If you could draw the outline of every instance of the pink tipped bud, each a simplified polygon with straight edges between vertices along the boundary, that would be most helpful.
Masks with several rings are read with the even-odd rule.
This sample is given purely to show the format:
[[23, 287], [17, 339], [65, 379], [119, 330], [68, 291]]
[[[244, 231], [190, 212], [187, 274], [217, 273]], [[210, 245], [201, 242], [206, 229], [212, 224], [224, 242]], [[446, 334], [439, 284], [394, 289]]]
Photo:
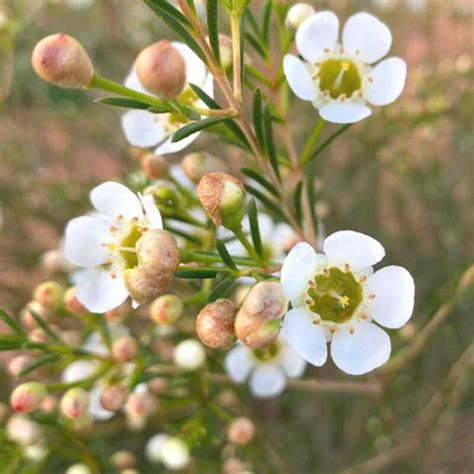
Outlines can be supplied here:
[[115, 384], [107, 387], [102, 391], [100, 401], [103, 408], [109, 411], [115, 412], [122, 408], [125, 404], [129, 396], [129, 392], [126, 386], [119, 384]]
[[230, 301], [222, 299], [218, 301], [208, 304], [201, 310], [196, 319], [196, 332], [200, 340], [207, 346], [213, 348], [225, 348], [231, 345], [235, 337], [234, 328], [234, 321], [237, 313], [237, 309]]
[[12, 392], [10, 399], [10, 404], [14, 411], [22, 413], [29, 413], [37, 409], [41, 404], [47, 395], [46, 387], [42, 384], [35, 382], [28, 382], [20, 385]]
[[220, 225], [231, 229], [239, 226], [245, 212], [244, 203], [245, 194], [242, 182], [238, 179], [225, 172], [212, 172], [203, 176], [198, 185], [197, 192], [201, 204], [211, 218], [215, 225]]
[[58, 86], [66, 88], [78, 88], [87, 87], [92, 80], [94, 72], [92, 63], [87, 53], [80, 43], [74, 37], [61, 33], [48, 36], [44, 38], [36, 44], [32, 54], [32, 65], [36, 73], [44, 80]]
[[255, 432], [255, 427], [253, 422], [249, 418], [243, 417], [238, 417], [232, 421], [228, 429], [228, 438], [230, 442], [241, 445], [246, 444], [251, 441], [254, 436]]
[[123, 471], [127, 469], [131, 469], [135, 465], [136, 461], [136, 457], [131, 451], [122, 450], [114, 453], [111, 458], [111, 462], [118, 471], [121, 471], [121, 474], [123, 474], [122, 470]]
[[70, 419], [75, 420], [79, 419], [86, 415], [88, 410], [89, 404], [89, 395], [87, 391], [79, 387], [75, 387], [68, 390], [63, 396], [60, 403], [60, 409], [64, 416]]
[[45, 308], [54, 310], [61, 306], [63, 299], [63, 295], [64, 291], [62, 286], [58, 283], [54, 281], [48, 281], [42, 283], [35, 288], [33, 295], [33, 299]]
[[246, 345], [252, 348], [258, 348], [266, 346], [275, 340], [279, 333], [281, 319], [286, 312], [288, 303], [283, 293], [279, 283], [266, 281], [255, 284], [247, 295], [235, 319], [235, 332], [239, 340]]
[[164, 99], [170, 99], [176, 97], [183, 89], [186, 79], [186, 65], [183, 58], [176, 48], [172, 46], [170, 42], [166, 40], [162, 40], [152, 44], [141, 51], [137, 57], [135, 63], [135, 71], [142, 85], [150, 92]]
[[138, 346], [136, 341], [133, 337], [129, 336], [124, 336], [115, 340], [112, 345], [112, 354], [114, 358], [117, 362], [123, 363], [132, 361], [137, 355], [138, 351]]
[[13, 377], [17, 377], [24, 368], [34, 361], [33, 357], [26, 355], [18, 355], [9, 360], [7, 367], [8, 373]]
[[182, 300], [175, 295], [169, 294], [167, 295], [163, 295], [157, 298], [152, 304], [150, 308], [150, 317], [156, 324], [165, 325], [170, 325], [177, 321], [182, 314], [184, 306]]
[[205, 174], [218, 171], [228, 171], [228, 167], [224, 161], [205, 152], [195, 152], [189, 154], [184, 157], [181, 163], [181, 166], [185, 175], [193, 182], [197, 184]]
[[77, 314], [82, 314], [88, 311], [86, 307], [79, 302], [76, 295], [76, 291], [75, 287], [69, 287], [65, 292], [63, 298], [64, 305], [66, 309], [72, 313]]
[[155, 412], [158, 407], [158, 403], [156, 397], [149, 392], [137, 392], [130, 395], [127, 401], [126, 410], [129, 415], [133, 417], [147, 417], [151, 415]]
[[141, 159], [141, 168], [143, 172], [148, 178], [153, 179], [162, 179], [168, 177], [168, 161], [163, 157], [159, 155], [152, 153], [146, 153]]

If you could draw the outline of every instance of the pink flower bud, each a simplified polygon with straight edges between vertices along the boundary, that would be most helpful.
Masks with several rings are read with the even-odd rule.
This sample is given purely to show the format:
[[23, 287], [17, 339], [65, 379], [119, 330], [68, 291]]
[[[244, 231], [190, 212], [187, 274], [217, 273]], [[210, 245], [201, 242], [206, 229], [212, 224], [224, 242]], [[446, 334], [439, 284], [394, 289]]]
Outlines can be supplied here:
[[87, 308], [83, 305], [79, 301], [76, 296], [76, 291], [75, 287], [70, 287], [65, 291], [63, 299], [64, 305], [66, 309], [72, 313], [77, 314], [82, 314], [88, 312]]
[[222, 160], [205, 152], [195, 152], [189, 154], [184, 157], [181, 163], [181, 166], [185, 175], [193, 182], [197, 184], [205, 174], [218, 171], [228, 171], [228, 165]]
[[171, 293], [167, 295], [163, 295], [157, 298], [152, 304], [150, 308], [150, 317], [156, 324], [169, 325], [174, 323], [181, 316], [184, 307], [181, 299]]
[[258, 348], [266, 346], [275, 340], [279, 333], [281, 320], [287, 309], [288, 303], [278, 282], [271, 282], [266, 281], [255, 284], [247, 295], [235, 319], [235, 332], [239, 340], [246, 345], [252, 348]]
[[114, 453], [111, 458], [111, 462], [118, 471], [123, 471], [131, 468], [135, 465], [136, 461], [136, 457], [131, 451], [122, 450]]
[[100, 401], [103, 408], [109, 411], [115, 412], [122, 408], [125, 404], [129, 396], [129, 392], [126, 386], [119, 384], [115, 384], [107, 387], [102, 391]]
[[254, 437], [255, 431], [255, 427], [253, 422], [249, 418], [243, 417], [238, 417], [232, 421], [228, 429], [227, 435], [230, 442], [241, 445], [247, 444]]
[[136, 341], [133, 337], [129, 336], [124, 336], [115, 340], [112, 345], [112, 354], [114, 358], [117, 362], [123, 363], [132, 361], [136, 356], [138, 352], [138, 346]]
[[135, 63], [135, 71], [142, 85], [150, 92], [164, 99], [170, 99], [175, 97], [182, 91], [185, 84], [186, 76], [186, 65], [182, 56], [167, 40], [162, 40], [152, 44], [141, 51], [137, 57]]
[[37, 409], [41, 405], [47, 394], [46, 386], [37, 382], [28, 382], [20, 385], [12, 392], [10, 399], [10, 404], [14, 411], [22, 413], [29, 413]]
[[200, 312], [197, 316], [195, 326], [196, 332], [200, 340], [207, 346], [213, 348], [225, 348], [231, 345], [235, 337], [234, 328], [234, 322], [237, 312], [237, 308], [228, 300], [223, 299], [212, 303], [207, 304]]
[[19, 373], [29, 364], [34, 361], [33, 357], [26, 355], [19, 355], [14, 357], [8, 362], [7, 369], [8, 373], [13, 377], [18, 377]]
[[148, 387], [150, 391], [156, 394], [161, 394], [165, 392], [168, 387], [168, 381], [166, 378], [162, 377], [157, 377], [148, 382]]
[[58, 283], [54, 281], [46, 281], [37, 286], [34, 291], [33, 295], [33, 299], [45, 308], [54, 310], [60, 307], [63, 301], [63, 295], [64, 291], [62, 286]]
[[130, 395], [127, 401], [126, 407], [127, 413], [131, 415], [132, 417], [136, 416], [141, 417], [147, 417], [151, 415], [155, 412], [158, 407], [158, 403], [156, 397], [149, 392], [137, 392]]
[[60, 405], [61, 411], [65, 417], [69, 418], [74, 420], [79, 419], [86, 415], [88, 410], [89, 404], [89, 395], [87, 391], [79, 387], [75, 387], [68, 390], [63, 396], [61, 400]]
[[146, 153], [141, 159], [141, 168], [146, 177], [153, 179], [162, 179], [167, 177], [168, 173], [168, 161], [161, 156], [153, 153]]
[[58, 86], [66, 88], [78, 88], [87, 87], [92, 80], [94, 72], [92, 63], [87, 53], [79, 42], [72, 37], [63, 33], [59, 33], [45, 37], [35, 45], [32, 55], [32, 65], [36, 73], [44, 80]]

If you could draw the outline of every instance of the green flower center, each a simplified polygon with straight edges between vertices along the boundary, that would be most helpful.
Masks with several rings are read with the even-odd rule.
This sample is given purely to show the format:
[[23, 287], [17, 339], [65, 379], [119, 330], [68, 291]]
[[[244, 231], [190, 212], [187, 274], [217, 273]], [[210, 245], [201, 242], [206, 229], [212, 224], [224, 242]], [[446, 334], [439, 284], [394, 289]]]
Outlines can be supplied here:
[[274, 359], [277, 355], [279, 351], [279, 347], [277, 343], [275, 342], [274, 342], [269, 345], [258, 349], [254, 349], [252, 350], [254, 357], [260, 361], [265, 362]]
[[318, 314], [323, 321], [329, 321], [337, 323], [342, 323], [348, 320], [353, 316], [354, 312], [362, 300], [362, 287], [356, 280], [351, 272], [345, 272], [336, 267], [331, 267], [322, 274], [316, 275], [314, 281], [310, 286], [307, 293], [309, 297], [307, 301], [308, 307], [313, 313]]
[[[190, 87], [186, 87], [183, 92], [177, 96], [177, 100], [182, 104], [186, 106], [191, 107], [194, 105], [198, 98], [194, 92]], [[189, 122], [184, 116], [177, 112], [175, 113], [170, 113], [168, 119], [170, 124], [174, 126], [178, 126]]]
[[137, 255], [135, 250], [136, 242], [142, 237], [142, 233], [138, 227], [139, 226], [133, 225], [129, 233], [120, 243], [120, 254], [123, 260], [127, 269], [131, 268], [135, 268], [138, 264]]
[[361, 79], [356, 65], [350, 61], [330, 59], [321, 63], [317, 76], [320, 80], [319, 88], [323, 92], [328, 91], [331, 98], [336, 99], [343, 95], [349, 98], [353, 93], [361, 88]]

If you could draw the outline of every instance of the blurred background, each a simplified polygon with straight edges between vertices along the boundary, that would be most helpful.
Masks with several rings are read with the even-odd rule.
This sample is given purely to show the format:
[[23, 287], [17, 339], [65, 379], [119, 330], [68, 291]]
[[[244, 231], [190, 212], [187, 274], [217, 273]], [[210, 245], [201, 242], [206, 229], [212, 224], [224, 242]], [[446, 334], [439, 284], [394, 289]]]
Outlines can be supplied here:
[[[386, 264], [401, 264], [414, 275], [417, 286], [416, 310], [411, 323], [392, 339], [395, 349], [415, 336], [442, 301], [449, 297], [458, 278], [472, 261], [474, 228], [473, 172], [474, 118], [473, 1], [466, 0], [339, 0], [311, 2], [319, 9], [331, 8], [343, 19], [361, 9], [375, 14], [388, 24], [394, 37], [392, 52], [408, 61], [408, 84], [401, 98], [394, 104], [377, 111], [371, 118], [350, 128], [318, 161], [318, 214], [324, 222], [327, 233], [348, 228], [368, 233], [384, 243], [387, 250]], [[61, 30], [81, 40], [101, 74], [120, 82], [129, 70], [139, 49], [171, 34], [139, 0], [0, 0], [0, 269], [0, 306], [14, 313], [30, 298], [32, 288], [49, 275], [41, 255], [59, 246], [65, 222], [88, 209], [88, 191], [103, 180], [122, 180], [138, 167], [120, 129], [120, 111], [93, 102], [94, 94], [56, 88], [36, 78], [30, 64], [30, 54], [35, 43], [44, 36]], [[288, 392], [272, 403], [247, 400], [253, 413], [261, 418], [266, 441], [263, 446], [254, 445], [253, 461], [257, 472], [330, 473], [392, 447], [391, 432], [415, 429], [418, 412], [426, 405], [452, 365], [472, 340], [474, 293], [463, 295], [421, 356], [409, 364], [391, 384], [384, 403], [391, 411], [385, 414], [373, 399], [354, 396]], [[474, 472], [472, 378], [466, 377], [418, 450], [383, 473], [466, 473]], [[301, 148], [318, 115], [310, 105], [294, 98], [290, 125]], [[108, 429], [93, 446], [96, 456], [108, 455], [112, 445], [124, 444], [123, 433]], [[239, 159], [234, 150], [220, 144], [212, 153], [228, 160]], [[191, 149], [206, 149], [211, 143], [210, 137], [200, 136]], [[317, 374], [334, 373], [330, 365]], [[0, 400], [7, 396], [0, 380]], [[132, 444], [140, 446], [140, 438], [134, 436]]]

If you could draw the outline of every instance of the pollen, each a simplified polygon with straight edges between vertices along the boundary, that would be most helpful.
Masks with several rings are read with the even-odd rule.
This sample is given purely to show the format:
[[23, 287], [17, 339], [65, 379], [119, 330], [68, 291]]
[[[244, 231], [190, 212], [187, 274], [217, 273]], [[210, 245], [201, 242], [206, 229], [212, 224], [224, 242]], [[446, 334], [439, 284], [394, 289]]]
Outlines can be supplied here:
[[351, 63], [348, 61], [341, 61], [341, 67], [344, 72], [346, 72], [350, 69]]
[[342, 296], [341, 295], [338, 299], [340, 304], [343, 308], [347, 307], [350, 303], [350, 298], [346, 295]]

